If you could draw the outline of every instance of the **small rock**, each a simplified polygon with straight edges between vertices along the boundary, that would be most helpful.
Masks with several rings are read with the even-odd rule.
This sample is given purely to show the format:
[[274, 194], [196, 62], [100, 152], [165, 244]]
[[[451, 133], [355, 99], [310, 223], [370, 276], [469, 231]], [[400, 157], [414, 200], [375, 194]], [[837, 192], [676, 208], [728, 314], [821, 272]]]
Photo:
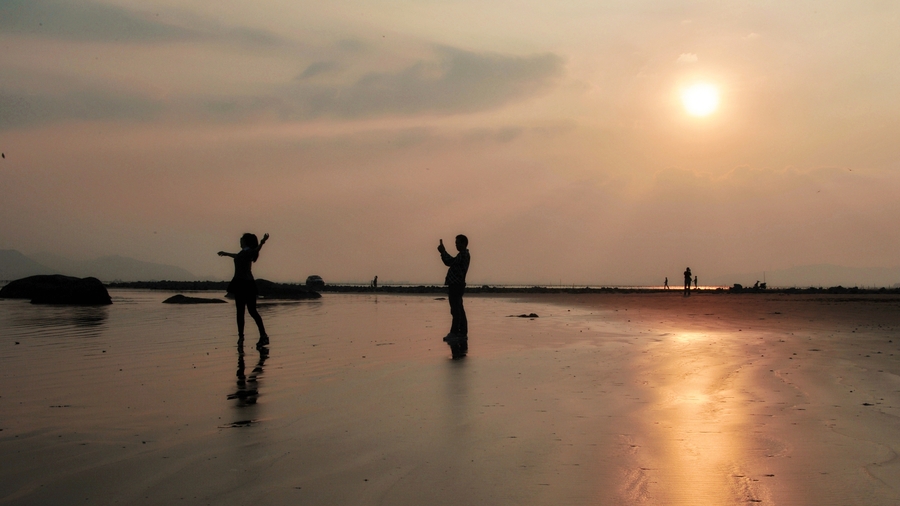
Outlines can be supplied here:
[[220, 303], [226, 303], [226, 301], [220, 299], [208, 298], [189, 297], [182, 294], [177, 294], [163, 301], [163, 303], [170, 304], [197, 304]]

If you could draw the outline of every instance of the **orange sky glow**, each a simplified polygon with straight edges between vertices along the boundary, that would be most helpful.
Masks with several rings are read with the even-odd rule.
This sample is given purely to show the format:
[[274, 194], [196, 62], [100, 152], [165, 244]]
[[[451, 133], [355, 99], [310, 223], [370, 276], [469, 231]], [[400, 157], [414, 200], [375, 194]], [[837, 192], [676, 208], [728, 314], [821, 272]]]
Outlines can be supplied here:
[[[900, 249], [900, 156], [895, 142], [900, 136], [900, 31], [900, 5], [888, 2], [820, 3], [636, 1], [512, 2], [277, 2], [14, 0], [0, 3], [0, 183], [0, 248], [81, 258], [115, 254], [183, 267], [201, 277], [228, 278], [232, 266], [215, 255], [218, 250], [235, 250], [243, 231], [272, 234], [255, 271], [258, 277], [298, 282], [315, 273], [329, 281], [442, 282], [444, 269], [435, 250], [439, 239], [467, 233], [473, 258], [469, 283], [658, 284], [689, 266], [704, 280], [727, 282], [730, 275], [817, 264], [896, 268]], [[700, 82], [711, 87], [692, 96], [686, 90]]]

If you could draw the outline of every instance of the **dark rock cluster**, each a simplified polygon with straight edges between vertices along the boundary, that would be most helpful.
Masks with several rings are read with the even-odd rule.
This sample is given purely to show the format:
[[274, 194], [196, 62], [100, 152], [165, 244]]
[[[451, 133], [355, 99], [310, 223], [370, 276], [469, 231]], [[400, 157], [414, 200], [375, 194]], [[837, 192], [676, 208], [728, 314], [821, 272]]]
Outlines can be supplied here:
[[[187, 291], [220, 290], [224, 293], [229, 283], [225, 281], [156, 281], [154, 282], [116, 282], [108, 285], [112, 288], [129, 288], [174, 291]], [[257, 279], [256, 283], [259, 297], [265, 299], [287, 299], [291, 300], [312, 299], [317, 299], [321, 297], [319, 293], [305, 286], [297, 284], [277, 283], [262, 279]]]
[[178, 294], [164, 300], [163, 303], [170, 304], [197, 304], [220, 303], [226, 303], [226, 301], [220, 299], [210, 298], [189, 297], [182, 294]]
[[32, 304], [96, 305], [107, 305], [112, 304], [109, 294], [102, 282], [93, 277], [81, 278], [59, 275], [37, 275], [16, 280], [11, 282], [0, 289], [0, 298], [30, 299]]
[[276, 283], [263, 279], [256, 279], [258, 293], [261, 298], [268, 299], [317, 299], [322, 297], [319, 293], [307, 287], [295, 284]]

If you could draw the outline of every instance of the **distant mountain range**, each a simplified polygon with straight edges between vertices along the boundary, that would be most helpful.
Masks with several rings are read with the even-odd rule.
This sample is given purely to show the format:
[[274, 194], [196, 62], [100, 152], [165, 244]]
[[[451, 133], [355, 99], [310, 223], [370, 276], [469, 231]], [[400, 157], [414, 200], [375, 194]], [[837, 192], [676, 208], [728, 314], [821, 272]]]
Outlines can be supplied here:
[[53, 270], [26, 256], [15, 250], [0, 250], [0, 280], [13, 280], [33, 275], [44, 274], [54, 274]]
[[180, 281], [193, 281], [198, 278], [188, 271], [179, 267], [142, 261], [116, 255], [102, 257], [91, 260], [77, 261], [51, 254], [38, 254], [27, 256], [15, 250], [0, 250], [0, 280], [12, 280], [33, 275], [46, 274], [61, 274], [78, 277], [95, 277], [105, 282], [118, 281], [159, 281], [163, 280]]

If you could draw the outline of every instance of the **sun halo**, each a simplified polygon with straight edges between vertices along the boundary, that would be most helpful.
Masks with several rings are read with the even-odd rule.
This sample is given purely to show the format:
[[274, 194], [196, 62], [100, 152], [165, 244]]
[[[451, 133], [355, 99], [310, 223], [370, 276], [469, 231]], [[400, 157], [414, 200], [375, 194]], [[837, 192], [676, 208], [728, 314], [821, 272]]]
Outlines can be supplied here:
[[707, 116], [715, 112], [719, 104], [719, 90], [714, 86], [707, 83], [697, 83], [687, 88], [682, 92], [681, 97], [682, 103], [686, 111], [691, 115], [700, 117]]

